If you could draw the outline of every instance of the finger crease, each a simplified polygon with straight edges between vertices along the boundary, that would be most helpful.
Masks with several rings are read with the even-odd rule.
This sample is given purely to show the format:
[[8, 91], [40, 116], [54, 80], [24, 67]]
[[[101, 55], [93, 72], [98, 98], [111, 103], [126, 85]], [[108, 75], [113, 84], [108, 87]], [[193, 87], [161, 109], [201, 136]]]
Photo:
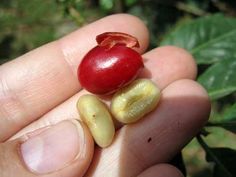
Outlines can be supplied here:
[[3, 126], [7, 124], [10, 124], [12, 128], [16, 122], [20, 122], [17, 120], [23, 118], [21, 117], [26, 117], [26, 113], [24, 107], [24, 105], [19, 98], [16, 93], [11, 90], [6, 80], [1, 74], [0, 79], [0, 105], [1, 103], [0, 112], [1, 118], [0, 122], [3, 122], [1, 123], [0, 124]]
[[76, 48], [66, 46], [66, 48], [64, 44], [61, 40], [56, 40], [58, 41], [55, 41], [57, 46], [58, 46], [60, 52], [63, 57], [62, 57], [65, 62], [69, 66], [71, 73], [72, 71], [73, 76], [77, 77], [77, 71], [76, 73], [78, 65], [79, 64], [77, 64], [73, 61], [75, 57], [73, 54], [75, 54], [77, 50]]

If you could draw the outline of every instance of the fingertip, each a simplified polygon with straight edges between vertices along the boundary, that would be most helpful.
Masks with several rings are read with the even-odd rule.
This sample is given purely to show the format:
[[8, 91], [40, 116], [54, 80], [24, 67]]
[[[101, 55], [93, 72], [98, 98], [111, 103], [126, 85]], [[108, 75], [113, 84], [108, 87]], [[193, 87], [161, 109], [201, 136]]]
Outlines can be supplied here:
[[167, 45], [169, 46], [165, 46], [159, 47], [159, 51], [160, 49], [163, 54], [168, 53], [170, 58], [174, 57], [173, 58], [173, 59], [176, 65], [178, 64], [183, 67], [181, 69], [185, 70], [186, 77], [187, 76], [188, 76], [187, 78], [191, 79], [195, 79], [197, 75], [197, 65], [194, 58], [193, 57], [186, 49], [175, 46]]
[[194, 59], [191, 54], [184, 49], [178, 47], [172, 46], [163, 46], [154, 49], [144, 55], [143, 57], [148, 59], [145, 65], [151, 72], [152, 74], [152, 79], [157, 83], [159, 87], [163, 89], [164, 88], [171, 83], [177, 80], [182, 79], [195, 79], [197, 74], [197, 67]]
[[139, 175], [137, 176], [140, 177], [155, 177], [153, 176], [158, 177], [184, 177], [182, 173], [175, 167], [171, 165], [167, 164], [157, 164], [159, 165], [155, 165], [151, 167], [150, 167], [143, 172]]
[[[193, 112], [195, 112], [199, 115], [195, 117], [198, 119], [192, 120], [202, 124], [203, 125], [206, 123], [209, 118], [209, 116], [211, 109], [211, 102], [209, 96], [207, 92], [198, 82], [188, 79], [183, 79], [174, 82], [167, 87], [165, 91], [164, 89], [163, 95], [166, 92], [168, 92], [167, 97], [177, 97], [177, 96], [181, 97], [186, 98], [186, 105], [191, 106], [191, 109], [185, 111], [189, 111], [192, 109], [197, 110]], [[187, 100], [189, 99], [190, 101]]]

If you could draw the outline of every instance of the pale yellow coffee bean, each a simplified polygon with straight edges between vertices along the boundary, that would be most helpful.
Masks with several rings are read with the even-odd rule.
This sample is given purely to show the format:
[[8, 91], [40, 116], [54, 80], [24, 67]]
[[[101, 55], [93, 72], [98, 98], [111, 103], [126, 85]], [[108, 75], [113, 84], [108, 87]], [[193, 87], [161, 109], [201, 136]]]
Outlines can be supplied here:
[[77, 108], [82, 119], [87, 125], [96, 143], [101, 147], [105, 147], [109, 146], [112, 142], [115, 133], [115, 129], [113, 121], [111, 115], [108, 110], [105, 104], [101, 101], [96, 96], [92, 95], [84, 95], [79, 98], [79, 99], [77, 103]]
[[154, 109], [155, 109], [159, 101], [160, 97], [160, 91], [158, 87], [150, 80], [146, 79], [137, 79], [129, 85], [125, 87], [120, 90], [113, 96], [111, 104], [111, 111], [114, 117], [119, 121], [123, 123], [131, 123], [135, 122]]

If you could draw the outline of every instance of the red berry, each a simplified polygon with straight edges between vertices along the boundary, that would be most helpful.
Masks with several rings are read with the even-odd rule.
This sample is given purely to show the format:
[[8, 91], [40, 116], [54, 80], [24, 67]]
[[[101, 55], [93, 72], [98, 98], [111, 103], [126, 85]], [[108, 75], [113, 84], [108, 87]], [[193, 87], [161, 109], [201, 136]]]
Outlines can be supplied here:
[[104, 33], [98, 36], [97, 37], [98, 46], [95, 47], [88, 52], [83, 59], [78, 69], [78, 77], [81, 85], [87, 90], [92, 93], [97, 94], [107, 94], [112, 93], [124, 86], [128, 84], [135, 79], [143, 67], [143, 63], [141, 55], [139, 53], [132, 49], [132, 47], [140, 47], [137, 39], [129, 35], [122, 33], [118, 33], [113, 32], [109, 33]]

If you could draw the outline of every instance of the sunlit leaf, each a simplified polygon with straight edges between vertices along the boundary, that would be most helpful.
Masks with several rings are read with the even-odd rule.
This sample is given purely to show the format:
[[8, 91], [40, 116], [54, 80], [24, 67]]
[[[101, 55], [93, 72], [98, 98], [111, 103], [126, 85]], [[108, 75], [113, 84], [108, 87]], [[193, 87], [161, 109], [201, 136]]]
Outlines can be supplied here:
[[236, 56], [236, 19], [222, 16], [224, 15], [213, 15], [211, 16], [203, 17], [185, 24], [179, 26], [168, 35], [164, 39], [161, 43], [161, 45], [175, 45], [186, 49], [193, 54], [198, 64], [208, 64], [223, 60], [226, 60]]
[[227, 120], [231, 121], [236, 119], [236, 103], [226, 109], [223, 114], [223, 120], [227, 121], [225, 120]]
[[236, 91], [236, 58], [234, 59], [235, 58], [226, 60], [223, 61], [215, 64], [208, 68], [198, 79], [199, 82], [205, 87], [208, 92], [208, 93], [212, 100], [214, 100], [225, 96], [230, 94], [235, 91]]

